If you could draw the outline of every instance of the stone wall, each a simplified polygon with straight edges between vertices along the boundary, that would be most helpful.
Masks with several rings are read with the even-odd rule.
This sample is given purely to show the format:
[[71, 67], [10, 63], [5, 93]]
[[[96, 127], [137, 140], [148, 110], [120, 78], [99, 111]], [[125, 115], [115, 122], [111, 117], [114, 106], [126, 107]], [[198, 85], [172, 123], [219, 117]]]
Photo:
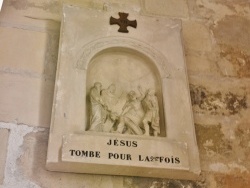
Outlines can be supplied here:
[[64, 0], [64, 2], [101, 9], [105, 8], [105, 3], [123, 4], [148, 16], [159, 16], [182, 19], [183, 23], [183, 41], [185, 49], [187, 68], [189, 79], [196, 131], [200, 154], [202, 173], [198, 181], [187, 181], [160, 179], [94, 175], [50, 172], [45, 170], [45, 165], [50, 119], [53, 97], [59, 37], [61, 7], [63, 2], [59, 0], [4, 0], [3, 7], [0, 13], [0, 132], [0, 187], [13, 188], [27, 187], [42, 188], [67, 187], [88, 188], [149, 188], [153, 184], [161, 188], [164, 182], [171, 188], [183, 187], [188, 188], [243, 188], [250, 187], [250, 121], [249, 117], [250, 91], [250, 9], [249, 0], [130, 0], [123, 1], [109, 0]]

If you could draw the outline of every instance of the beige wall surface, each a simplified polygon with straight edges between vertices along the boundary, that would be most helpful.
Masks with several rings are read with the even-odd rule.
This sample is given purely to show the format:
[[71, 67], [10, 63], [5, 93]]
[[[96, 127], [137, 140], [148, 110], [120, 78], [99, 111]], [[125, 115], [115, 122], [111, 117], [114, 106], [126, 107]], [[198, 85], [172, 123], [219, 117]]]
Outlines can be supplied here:
[[[249, 0], [208, 0], [128, 0], [124, 1], [108, 0], [4, 0], [2, 9], [0, 13], [0, 135], [1, 142], [0, 163], [0, 187], [13, 188], [27, 187], [44, 188], [64, 187], [83, 188], [137, 188], [164, 187], [221, 188], [243, 188], [250, 187], [250, 122], [249, 116], [250, 92], [250, 7]], [[96, 175], [66, 173], [50, 172], [45, 169], [49, 130], [55, 79], [60, 27], [60, 15], [63, 2], [105, 10], [109, 4], [140, 12], [145, 16], [156, 16], [181, 19], [183, 30], [183, 43], [185, 52], [196, 132], [200, 155], [202, 173], [198, 181], [187, 181], [163, 179]]]

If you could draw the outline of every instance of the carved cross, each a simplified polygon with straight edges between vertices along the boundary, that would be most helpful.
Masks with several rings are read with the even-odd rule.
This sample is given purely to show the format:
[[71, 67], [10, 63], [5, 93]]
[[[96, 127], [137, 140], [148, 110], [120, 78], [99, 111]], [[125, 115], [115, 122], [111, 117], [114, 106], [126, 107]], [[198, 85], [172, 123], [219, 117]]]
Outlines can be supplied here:
[[127, 29], [128, 25], [129, 26], [136, 28], [137, 26], [137, 21], [135, 20], [131, 21], [127, 19], [127, 18], [129, 14], [127, 13], [122, 13], [120, 12], [118, 13], [120, 17], [119, 19], [113, 18], [111, 15], [110, 20], [110, 25], [116, 24], [120, 26], [120, 27], [118, 31], [119, 32], [126, 33], [130, 32]]

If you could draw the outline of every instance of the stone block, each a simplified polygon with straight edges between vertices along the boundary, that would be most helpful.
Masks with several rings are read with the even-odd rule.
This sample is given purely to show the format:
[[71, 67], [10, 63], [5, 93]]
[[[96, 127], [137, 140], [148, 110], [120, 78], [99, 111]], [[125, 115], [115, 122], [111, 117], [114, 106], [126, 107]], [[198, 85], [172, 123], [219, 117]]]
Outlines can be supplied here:
[[233, 14], [233, 11], [231, 10], [226, 6], [220, 3], [223, 1], [219, 1], [221, 2], [215, 0], [209, 1], [202, 1], [192, 0], [188, 0], [188, 2], [190, 17], [191, 17], [195, 19], [201, 19], [215, 21], [219, 20], [225, 16], [226, 15]]
[[178, 180], [153, 178], [147, 178], [129, 177], [125, 177], [123, 182], [124, 188], [129, 188], [133, 187], [137, 188], [177, 188], [181, 187], [194, 188], [207, 188], [206, 183], [201, 180], [194, 181], [186, 180]]
[[5, 164], [7, 153], [8, 140], [9, 134], [9, 130], [5, 129], [0, 129], [0, 140], [1, 138], [0, 146], [1, 150], [0, 155], [0, 185], [3, 184], [5, 168]]
[[[23, 0], [19, 1], [11, 0], [7, 0], [9, 1], [4, 1], [1, 14], [1, 20], [4, 20], [9, 22], [26, 23], [36, 23], [35, 25], [40, 25], [41, 23], [39, 24], [39, 20], [41, 21], [48, 19], [53, 20], [59, 20], [60, 18], [61, 1], [59, 0], [54, 0], [50, 1], [44, 0], [36, 0], [38, 1], [30, 0]], [[38, 20], [33, 20], [37, 18]]]
[[[249, 51], [250, 45], [250, 38], [249, 40], [250, 30], [249, 26], [250, 22], [249, 19], [239, 16], [227, 16], [222, 19], [215, 25], [211, 28], [213, 32], [215, 39], [216, 40], [218, 44], [226, 45], [233, 49], [238, 50], [240, 53], [242, 50], [242, 53], [249, 56], [250, 55]], [[249, 59], [247, 63], [249, 64]]]
[[86, 1], [78, 0], [63, 0], [63, 3], [72, 4], [76, 5], [77, 6], [84, 7], [88, 7], [100, 9], [104, 9], [108, 7], [105, 6], [110, 6], [108, 5], [112, 4], [112, 6], [117, 5], [117, 6], [121, 5], [124, 9], [124, 5], [126, 6], [130, 6], [130, 8], [134, 8], [139, 10], [140, 8], [140, 0], [129, 0], [121, 2], [117, 2], [117, 0], [84, 0]]
[[27, 30], [19, 29], [4, 27], [0, 27], [0, 39], [4, 45], [0, 46], [1, 65], [0, 63], [0, 72], [4, 73], [17, 74], [24, 76], [33, 77], [38, 77], [44, 74], [45, 69], [45, 65], [46, 51], [48, 42], [48, 37], [46, 33], [36, 32]]
[[218, 75], [218, 71], [219, 72], [217, 67], [216, 64], [211, 57], [211, 53], [205, 54], [207, 53], [198, 52], [192, 51], [194, 50], [186, 50], [186, 54], [187, 68], [189, 75], [195, 75], [199, 74], [206, 75]]
[[220, 45], [219, 56], [217, 63], [219, 67], [221, 74], [226, 77], [230, 77], [245, 78], [243, 77], [249, 78], [250, 76], [250, 54], [248, 50], [242, 50], [235, 45], [234, 46], [226, 45]]
[[239, 76], [237, 74], [237, 70], [236, 68], [228, 59], [224, 58], [220, 58], [218, 62], [217, 63], [220, 71], [223, 76], [230, 77], [235, 77]]
[[240, 16], [241, 18], [246, 17], [244, 18], [249, 17], [250, 13], [250, 9], [249, 2], [246, 0], [239, 1], [235, 0], [230, 1], [224, 0], [216, 0], [206, 1], [188, 0], [189, 12], [191, 17], [195, 19], [201, 19], [208, 20], [212, 25], [213, 23], [216, 25], [218, 21], [222, 20], [225, 17], [229, 15], [236, 16]]
[[249, 137], [249, 122], [250, 124], [249, 116], [250, 110], [248, 106], [250, 102], [249, 97], [250, 92], [248, 80], [216, 77], [211, 76], [207, 77], [196, 76], [195, 79], [192, 75], [190, 78], [191, 83], [190, 87], [194, 114], [194, 118], [196, 125], [196, 131], [200, 154], [201, 160], [201, 165], [203, 170], [224, 173], [241, 171], [246, 172], [250, 168], [249, 157], [250, 149], [248, 149]]
[[200, 110], [197, 111], [197, 113], [223, 116], [231, 116], [244, 113], [248, 108], [249, 101], [248, 97], [250, 92], [249, 89], [249, 82], [245, 81], [233, 79], [225, 79], [217, 77], [205, 77], [201, 78], [200, 76], [190, 76], [190, 82], [191, 82], [190, 86], [193, 109], [197, 106]]
[[188, 8], [187, 1], [185, 0], [163, 0], [165, 1], [159, 0], [142, 0], [142, 10], [144, 14], [155, 15], [159, 15], [172, 17], [183, 18], [188, 18], [189, 14], [188, 12]]
[[245, 173], [241, 173], [225, 174], [219, 174], [219, 173], [214, 175], [214, 179], [216, 182], [216, 187], [234, 188], [236, 187], [239, 188], [244, 188], [249, 187], [250, 183], [250, 175]]
[[210, 36], [210, 32], [208, 28], [204, 25], [200, 23], [193, 21], [183, 21], [183, 36], [185, 49], [186, 48], [190, 50], [201, 51], [211, 51], [212, 47], [211, 37]]
[[19, 124], [25, 124], [35, 126], [41, 126], [48, 127], [50, 123], [51, 110], [52, 106], [54, 86], [54, 82], [45, 79], [37, 78], [28, 78], [20, 75], [8, 74], [0, 74], [0, 90], [5, 92], [0, 92], [0, 120], [7, 122], [15, 122]]
[[[18, 38], [17, 42], [21, 40], [21, 36], [25, 36], [25, 30], [43, 32], [43, 33], [50, 32], [54, 32], [59, 33], [60, 27], [60, 15], [59, 11], [60, 9], [60, 5], [59, 1], [35, 1], [29, 0], [21, 1], [8, 0], [4, 1], [2, 9], [0, 13], [0, 27], [22, 29], [24, 32], [18, 31], [14, 33], [20, 32], [15, 35], [17, 36], [13, 35], [13, 30], [11, 37], [7, 39], [10, 40], [12, 38]], [[27, 43], [29, 47], [32, 46], [31, 39]], [[19, 43], [16, 48], [24, 43]], [[38, 37], [39, 43], [41, 37]], [[23, 42], [26, 43], [27, 38]], [[26, 48], [24, 49], [30, 49]], [[54, 8], [54, 13], [53, 11]], [[7, 44], [9, 43], [4, 43]]]

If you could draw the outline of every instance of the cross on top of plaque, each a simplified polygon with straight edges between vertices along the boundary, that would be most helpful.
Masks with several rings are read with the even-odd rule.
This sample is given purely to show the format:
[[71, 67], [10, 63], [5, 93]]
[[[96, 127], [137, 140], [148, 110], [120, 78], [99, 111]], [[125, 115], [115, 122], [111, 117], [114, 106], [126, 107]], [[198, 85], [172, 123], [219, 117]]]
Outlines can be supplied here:
[[113, 18], [111, 15], [110, 20], [110, 25], [116, 24], [120, 26], [120, 27], [118, 31], [119, 32], [126, 33], [130, 32], [127, 29], [128, 25], [129, 26], [136, 28], [137, 26], [137, 21], [135, 20], [131, 21], [127, 19], [127, 18], [129, 14], [127, 13], [122, 13], [120, 12], [118, 13], [120, 17], [119, 19]]

